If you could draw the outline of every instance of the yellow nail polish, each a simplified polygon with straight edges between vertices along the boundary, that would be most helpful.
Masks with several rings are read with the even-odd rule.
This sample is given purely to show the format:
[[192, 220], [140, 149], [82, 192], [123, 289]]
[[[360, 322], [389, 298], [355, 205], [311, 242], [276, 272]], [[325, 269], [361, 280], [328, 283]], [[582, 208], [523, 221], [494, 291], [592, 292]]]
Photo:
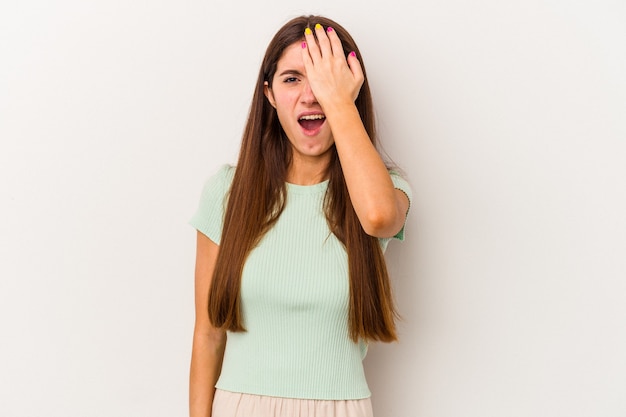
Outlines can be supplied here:
[[312, 33], [311, 29], [307, 27], [305, 30], [305, 35], [311, 35]]
[[318, 24], [315, 25], [315, 29], [322, 29], [322, 25], [318, 23]]

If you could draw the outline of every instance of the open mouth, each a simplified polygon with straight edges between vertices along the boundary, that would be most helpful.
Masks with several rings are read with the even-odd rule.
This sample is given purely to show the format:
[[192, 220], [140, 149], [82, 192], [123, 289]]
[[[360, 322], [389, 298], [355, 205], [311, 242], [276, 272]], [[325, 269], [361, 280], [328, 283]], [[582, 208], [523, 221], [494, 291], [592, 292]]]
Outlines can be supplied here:
[[307, 115], [302, 116], [298, 119], [298, 123], [307, 131], [313, 131], [318, 129], [322, 126], [325, 121], [325, 116], [322, 114], [313, 114]]

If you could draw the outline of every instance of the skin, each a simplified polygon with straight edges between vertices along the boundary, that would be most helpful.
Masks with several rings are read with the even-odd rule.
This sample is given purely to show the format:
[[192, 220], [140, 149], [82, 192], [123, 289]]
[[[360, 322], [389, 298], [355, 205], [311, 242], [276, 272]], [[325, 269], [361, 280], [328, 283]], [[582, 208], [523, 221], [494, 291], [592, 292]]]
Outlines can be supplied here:
[[302, 56], [302, 47], [300, 41], [286, 48], [277, 64], [277, 69], [273, 79], [271, 90], [267, 81], [265, 85], [265, 94], [272, 106], [276, 109], [279, 120], [292, 147], [292, 160], [287, 177], [288, 182], [303, 185], [308, 185], [318, 183], [324, 180], [325, 171], [330, 160], [331, 150], [334, 140], [329, 123], [324, 122], [320, 128], [314, 131], [307, 131], [297, 122], [300, 116], [306, 114], [319, 114], [324, 115], [324, 111], [314, 95], [307, 77]]
[[[277, 112], [280, 122], [293, 148], [293, 156], [287, 179], [291, 183], [303, 185], [315, 184], [324, 180], [332, 146], [336, 146], [352, 203], [366, 233], [378, 237], [393, 237], [402, 227], [409, 204], [406, 194], [394, 188], [386, 167], [370, 140], [363, 125], [354, 102], [364, 81], [364, 76], [358, 59], [354, 56], [344, 57], [340, 39], [333, 30], [316, 29], [319, 44], [311, 34], [305, 34], [306, 44], [296, 43], [286, 48], [279, 62], [271, 87], [265, 84], [265, 95]], [[190, 379], [190, 417], [210, 417], [215, 385], [220, 373], [226, 341], [226, 332], [212, 327], [208, 315], [208, 296], [219, 247], [202, 233], [197, 232], [195, 282], [195, 302], [196, 318], [194, 331]], [[301, 114], [325, 114], [325, 122], [316, 131], [307, 131], [297, 122]]]
[[[292, 146], [294, 157], [288, 172], [288, 181], [296, 184], [307, 185], [317, 183], [324, 179], [324, 173], [330, 159], [330, 148], [334, 144], [337, 149], [350, 197], [357, 215], [365, 232], [376, 237], [392, 237], [401, 229], [409, 204], [408, 199], [404, 193], [395, 189], [385, 165], [366, 132], [354, 102], [364, 81], [364, 75], [358, 59], [350, 54], [346, 60], [341, 43], [335, 31], [319, 27], [315, 29], [318, 43], [311, 33], [305, 34], [305, 44], [296, 43], [286, 48], [277, 65], [277, 70], [272, 83], [272, 89], [266, 82], [265, 91], [266, 97], [276, 109], [279, 119]], [[305, 131], [297, 122], [300, 115], [309, 112], [322, 112], [326, 117], [324, 124], [315, 134]]]
[[190, 417], [211, 417], [211, 412], [216, 383], [220, 373], [226, 341], [226, 332], [212, 326], [208, 314], [208, 297], [214, 268], [216, 263], [219, 247], [204, 234], [197, 232], [196, 262], [195, 269], [195, 322], [192, 347], [189, 394]]

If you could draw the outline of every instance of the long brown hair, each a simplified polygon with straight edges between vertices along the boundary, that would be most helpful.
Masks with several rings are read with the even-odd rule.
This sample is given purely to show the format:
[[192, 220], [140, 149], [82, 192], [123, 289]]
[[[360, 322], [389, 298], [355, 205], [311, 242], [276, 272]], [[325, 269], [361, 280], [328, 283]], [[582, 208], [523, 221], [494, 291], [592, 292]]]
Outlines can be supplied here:
[[[318, 23], [325, 27], [332, 26], [342, 42], [345, 56], [353, 50], [362, 64], [363, 60], [354, 40], [344, 28], [332, 20], [317, 16], [302, 16], [289, 21], [277, 33], [269, 44], [260, 69], [243, 138], [238, 161], [228, 198], [218, 256], [213, 276], [209, 297], [209, 316], [213, 326], [233, 331], [245, 331], [241, 313], [240, 297], [241, 277], [246, 258], [267, 231], [276, 223], [286, 204], [286, 177], [291, 158], [291, 146], [279, 122], [276, 112], [264, 95], [264, 82], [271, 88], [278, 61], [287, 47], [303, 40], [304, 29]], [[352, 340], [364, 339], [389, 342], [397, 339], [394, 320], [397, 316], [385, 261], [378, 239], [365, 234], [352, 205], [336, 150], [333, 146], [327, 173], [329, 182], [325, 197], [324, 208], [329, 228], [345, 246], [348, 257], [350, 283], [349, 330]], [[376, 146], [376, 136], [373, 104], [366, 76], [355, 103], [371, 142]]]

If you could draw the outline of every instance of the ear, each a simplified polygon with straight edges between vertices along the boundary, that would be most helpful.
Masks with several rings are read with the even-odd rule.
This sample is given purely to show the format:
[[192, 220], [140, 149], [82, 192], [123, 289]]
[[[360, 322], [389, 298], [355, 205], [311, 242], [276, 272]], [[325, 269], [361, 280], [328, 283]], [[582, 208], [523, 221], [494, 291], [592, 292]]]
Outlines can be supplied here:
[[266, 80], [264, 83], [264, 93], [266, 97], [272, 106], [272, 107], [276, 108], [276, 105], [272, 90], [270, 89], [269, 84]]

